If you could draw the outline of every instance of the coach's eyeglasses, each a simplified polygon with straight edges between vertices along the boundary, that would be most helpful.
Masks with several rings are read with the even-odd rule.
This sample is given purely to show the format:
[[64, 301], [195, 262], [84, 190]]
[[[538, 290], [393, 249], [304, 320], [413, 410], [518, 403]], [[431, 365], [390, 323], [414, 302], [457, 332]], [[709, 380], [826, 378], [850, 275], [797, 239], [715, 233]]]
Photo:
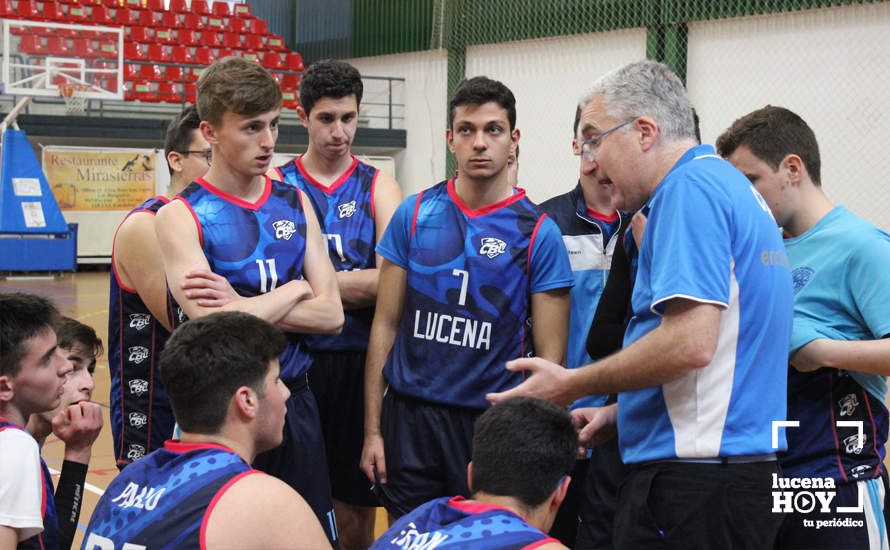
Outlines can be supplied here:
[[594, 161], [603, 137], [604, 138], [611, 133], [633, 122], [637, 118], [633, 118], [610, 129], [604, 132], [594, 136], [584, 141], [581, 146], [581, 156], [588, 161]]
[[212, 160], [212, 149], [205, 149], [203, 150], [190, 150], [180, 151], [180, 153], [185, 155], [194, 154], [203, 156], [207, 163], [210, 164]]

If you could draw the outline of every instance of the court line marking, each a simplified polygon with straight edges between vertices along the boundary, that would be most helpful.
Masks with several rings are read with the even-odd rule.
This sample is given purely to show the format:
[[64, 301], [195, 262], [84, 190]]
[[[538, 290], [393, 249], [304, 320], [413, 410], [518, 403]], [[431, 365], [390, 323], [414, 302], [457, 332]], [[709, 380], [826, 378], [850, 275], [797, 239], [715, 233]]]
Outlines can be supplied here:
[[[89, 491], [99, 496], [104, 496], [105, 491], [98, 487], [89, 483], [85, 482], [84, 484], [84, 488]], [[52, 468], [47, 468], [53, 476], [59, 476], [61, 472]]]

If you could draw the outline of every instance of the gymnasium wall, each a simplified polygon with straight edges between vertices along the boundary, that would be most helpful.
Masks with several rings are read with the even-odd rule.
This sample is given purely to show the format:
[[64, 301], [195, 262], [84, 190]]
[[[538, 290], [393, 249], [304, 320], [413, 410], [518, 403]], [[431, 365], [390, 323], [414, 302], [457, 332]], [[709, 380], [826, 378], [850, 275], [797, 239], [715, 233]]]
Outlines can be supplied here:
[[[824, 187], [833, 201], [843, 204], [885, 229], [890, 230], [890, 194], [886, 190], [882, 153], [890, 139], [890, 125], [883, 124], [890, 73], [890, 65], [883, 58], [890, 49], [890, 2], [689, 22], [686, 73], [688, 92], [702, 119], [703, 141], [711, 143], [735, 118], [768, 103], [782, 105], [798, 112], [813, 126], [822, 150]], [[520, 183], [538, 202], [571, 188], [577, 177], [577, 159], [571, 155], [571, 125], [577, 100], [597, 77], [611, 68], [651, 54], [651, 34], [643, 27], [559, 37], [465, 46], [465, 76], [484, 74], [505, 82], [517, 96], [518, 126], [521, 130]], [[446, 176], [444, 139], [447, 69], [446, 49], [423, 52], [351, 59], [363, 73], [405, 77], [408, 147], [396, 157], [397, 171], [406, 195]]]

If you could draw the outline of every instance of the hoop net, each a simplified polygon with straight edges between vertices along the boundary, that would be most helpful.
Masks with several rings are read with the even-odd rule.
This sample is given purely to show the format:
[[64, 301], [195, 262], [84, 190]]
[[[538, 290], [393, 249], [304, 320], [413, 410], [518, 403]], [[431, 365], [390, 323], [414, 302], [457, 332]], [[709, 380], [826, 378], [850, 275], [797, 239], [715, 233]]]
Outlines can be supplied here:
[[92, 87], [82, 84], [81, 83], [58, 83], [59, 94], [65, 104], [65, 109], [68, 114], [83, 114], [85, 110], [87, 98], [85, 94]]

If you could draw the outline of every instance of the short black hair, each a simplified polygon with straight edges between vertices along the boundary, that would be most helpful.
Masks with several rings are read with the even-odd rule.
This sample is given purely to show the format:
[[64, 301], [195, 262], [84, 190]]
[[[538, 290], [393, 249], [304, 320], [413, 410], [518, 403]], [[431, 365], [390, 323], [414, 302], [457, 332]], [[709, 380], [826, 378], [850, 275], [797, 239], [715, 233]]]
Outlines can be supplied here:
[[96, 360], [104, 351], [103, 343], [93, 328], [74, 319], [68, 317], [60, 316], [54, 325], [57, 338], [58, 346], [65, 349], [70, 349], [79, 344], [89, 354], [92, 359], [88, 367], [88, 371], [92, 374], [95, 366]]
[[184, 431], [202, 434], [217, 434], [224, 422], [229, 401], [238, 387], [249, 386], [261, 393], [270, 362], [282, 352], [285, 346], [285, 339], [281, 331], [262, 319], [240, 312], [220, 312], [188, 321], [175, 330], [166, 344], [160, 359], [160, 375], [169, 397], [177, 421]]
[[313, 63], [303, 74], [300, 85], [300, 104], [307, 116], [317, 101], [325, 97], [339, 99], [351, 95], [355, 95], [357, 107], [360, 105], [363, 93], [363, 85], [359, 71], [353, 66], [345, 62], [327, 59]]
[[575, 464], [578, 445], [578, 438], [570, 416], [565, 410], [541, 399], [518, 397], [509, 399], [490, 408], [477, 419], [474, 429], [473, 447], [472, 490], [493, 495], [514, 497], [531, 510], [544, 503], [557, 487], [562, 477], [571, 473]]
[[27, 352], [27, 342], [35, 336], [47, 330], [51, 331], [59, 315], [55, 306], [47, 299], [37, 295], [22, 293], [0, 294], [0, 374], [12, 377], [16, 376], [22, 368], [20, 362]]
[[821, 186], [821, 162], [818, 144], [814, 132], [800, 116], [786, 108], [768, 105], [738, 119], [717, 139], [716, 146], [719, 154], [725, 158], [731, 156], [740, 146], [746, 146], [758, 158], [771, 167], [773, 171], [777, 171], [781, 163], [790, 153], [800, 157], [812, 181], [817, 186]]
[[[188, 105], [169, 123], [166, 131], [164, 147], [165, 157], [172, 151], [183, 153], [189, 149], [193, 136], [193, 132], [198, 130], [201, 120], [198, 114], [197, 107], [193, 105]], [[168, 168], [170, 175], [174, 174], [172, 168], [168, 164]]]
[[515, 98], [511, 90], [501, 82], [482, 76], [462, 80], [456, 88], [449, 103], [449, 127], [452, 127], [457, 106], [470, 105], [482, 105], [490, 102], [494, 102], [507, 111], [508, 119], [511, 131], [516, 127], [516, 103]]

